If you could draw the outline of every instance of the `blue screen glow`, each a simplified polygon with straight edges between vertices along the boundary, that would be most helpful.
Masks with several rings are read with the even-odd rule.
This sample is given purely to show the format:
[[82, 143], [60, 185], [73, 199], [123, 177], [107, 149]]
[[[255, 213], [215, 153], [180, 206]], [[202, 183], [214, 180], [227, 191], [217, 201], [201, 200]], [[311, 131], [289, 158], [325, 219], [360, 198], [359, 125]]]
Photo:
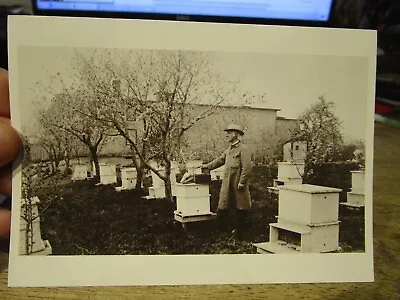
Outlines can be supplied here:
[[186, 1], [178, 0], [36, 0], [39, 10], [60, 10], [110, 12], [144, 13], [184, 15], [195, 15], [229, 17], [241, 17], [313, 21], [326, 21], [329, 16], [332, 0], [184, 0]]

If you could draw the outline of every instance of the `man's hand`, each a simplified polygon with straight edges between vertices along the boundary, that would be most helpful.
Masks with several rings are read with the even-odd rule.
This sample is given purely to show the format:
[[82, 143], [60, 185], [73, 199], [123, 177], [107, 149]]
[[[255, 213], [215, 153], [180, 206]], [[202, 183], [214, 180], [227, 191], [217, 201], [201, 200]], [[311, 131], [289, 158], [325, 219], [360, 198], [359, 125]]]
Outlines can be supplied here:
[[[20, 137], [16, 131], [10, 126], [10, 109], [9, 100], [8, 77], [8, 72], [0, 68], [0, 194], [8, 196], [11, 196], [12, 161], [16, 160], [22, 148], [22, 142]], [[8, 238], [9, 235], [11, 222], [10, 211], [4, 209], [0, 209], [0, 238]]]

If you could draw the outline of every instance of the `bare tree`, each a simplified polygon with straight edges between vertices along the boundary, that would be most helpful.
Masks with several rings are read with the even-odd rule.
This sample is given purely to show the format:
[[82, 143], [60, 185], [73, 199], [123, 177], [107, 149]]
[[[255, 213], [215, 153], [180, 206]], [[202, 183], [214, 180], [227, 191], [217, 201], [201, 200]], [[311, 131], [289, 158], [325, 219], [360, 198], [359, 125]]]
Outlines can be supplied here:
[[64, 158], [65, 153], [66, 149], [65, 138], [65, 134], [61, 131], [56, 128], [51, 127], [44, 123], [42, 123], [42, 127], [38, 135], [38, 141], [41, 146], [45, 151], [47, 155], [49, 161], [50, 167], [50, 175], [56, 173], [61, 162]]
[[[106, 128], [99, 122], [92, 118], [86, 116], [89, 112], [92, 113], [91, 102], [86, 96], [87, 96], [84, 92], [80, 93], [74, 90], [67, 89], [62, 93], [55, 95], [47, 109], [42, 111], [40, 115], [40, 119], [43, 126], [49, 130], [57, 130], [62, 133], [62, 136], [67, 144], [64, 150], [67, 151], [67, 158], [68, 160], [72, 152], [71, 145], [69, 144], [71, 141], [71, 136], [84, 144], [89, 151], [91, 159], [95, 166], [97, 176], [97, 180], [100, 173], [98, 156], [99, 148], [106, 138]], [[77, 113], [79, 110], [82, 114]]]
[[[162, 51], [130, 51], [126, 52], [94, 51], [88, 54], [78, 54], [75, 63], [79, 81], [83, 82], [93, 95], [92, 100], [101, 107], [101, 114], [94, 117], [99, 120], [112, 126], [127, 142], [135, 154], [137, 166], [150, 169], [165, 182], [166, 198], [172, 199], [170, 176], [171, 172], [171, 163], [178, 155], [183, 135], [198, 122], [213, 114], [218, 106], [236, 93], [236, 84], [223, 79], [214, 66], [210, 54], [202, 52]], [[149, 159], [154, 159], [160, 162], [165, 168], [165, 172], [161, 172], [155, 167], [149, 164]], [[193, 109], [200, 104], [204, 105], [201, 110]], [[131, 136], [134, 130], [135, 136]]]

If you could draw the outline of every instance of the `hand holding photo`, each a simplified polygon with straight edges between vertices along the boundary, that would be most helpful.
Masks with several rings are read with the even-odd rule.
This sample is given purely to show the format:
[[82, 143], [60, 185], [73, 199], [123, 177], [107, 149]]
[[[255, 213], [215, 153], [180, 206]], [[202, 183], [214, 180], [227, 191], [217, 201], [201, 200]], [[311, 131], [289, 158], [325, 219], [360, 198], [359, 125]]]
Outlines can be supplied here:
[[9, 285], [17, 286], [244, 284], [298, 282], [350, 282], [373, 281], [372, 228], [372, 179], [376, 37], [373, 31], [156, 21], [41, 17], [10, 17], [10, 84], [12, 123], [26, 139], [24, 162], [15, 171], [13, 181], [13, 224], [10, 259]]

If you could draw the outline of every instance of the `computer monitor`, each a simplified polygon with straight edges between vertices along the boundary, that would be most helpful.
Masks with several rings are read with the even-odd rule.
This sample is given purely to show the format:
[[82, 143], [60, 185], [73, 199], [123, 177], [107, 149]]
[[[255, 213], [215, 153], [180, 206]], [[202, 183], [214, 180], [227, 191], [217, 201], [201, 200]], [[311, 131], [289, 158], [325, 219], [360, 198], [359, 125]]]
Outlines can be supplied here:
[[334, 0], [33, 0], [33, 14], [40, 15], [73, 16], [122, 18], [150, 19], [173, 20], [218, 22], [262, 24], [298, 25], [311, 26], [326, 26], [331, 18]]

